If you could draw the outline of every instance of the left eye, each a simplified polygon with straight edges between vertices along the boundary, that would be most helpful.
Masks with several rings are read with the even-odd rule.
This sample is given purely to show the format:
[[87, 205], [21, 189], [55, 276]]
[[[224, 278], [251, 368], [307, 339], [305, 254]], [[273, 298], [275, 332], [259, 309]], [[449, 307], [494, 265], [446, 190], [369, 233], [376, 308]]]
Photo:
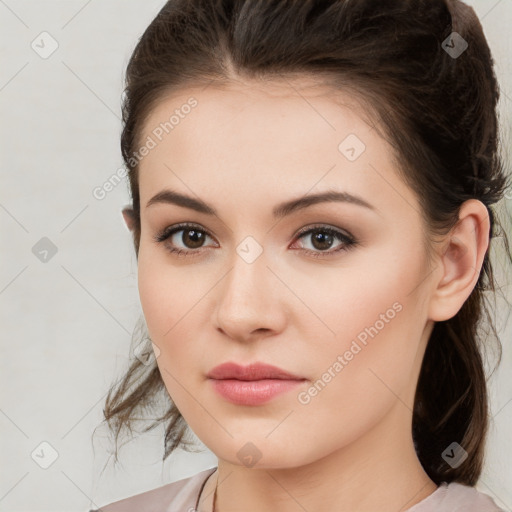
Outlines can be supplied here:
[[[333, 228], [322, 226], [316, 226], [299, 233], [298, 239], [310, 237], [313, 249], [304, 248], [307, 252], [315, 256], [321, 256], [324, 254], [331, 254], [343, 250], [347, 250], [356, 243], [354, 239], [338, 230]], [[336, 239], [340, 242], [336, 249], [330, 250], [333, 244]]]

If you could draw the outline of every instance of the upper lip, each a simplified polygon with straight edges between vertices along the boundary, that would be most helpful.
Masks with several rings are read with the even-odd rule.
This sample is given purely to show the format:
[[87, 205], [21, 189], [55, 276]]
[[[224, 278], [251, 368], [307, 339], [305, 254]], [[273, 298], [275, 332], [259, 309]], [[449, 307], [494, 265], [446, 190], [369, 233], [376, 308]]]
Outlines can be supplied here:
[[246, 366], [242, 366], [232, 362], [227, 362], [213, 368], [206, 376], [213, 379], [232, 379], [248, 381], [255, 380], [271, 379], [296, 380], [304, 380], [304, 378], [290, 373], [278, 367], [263, 363], [253, 363]]

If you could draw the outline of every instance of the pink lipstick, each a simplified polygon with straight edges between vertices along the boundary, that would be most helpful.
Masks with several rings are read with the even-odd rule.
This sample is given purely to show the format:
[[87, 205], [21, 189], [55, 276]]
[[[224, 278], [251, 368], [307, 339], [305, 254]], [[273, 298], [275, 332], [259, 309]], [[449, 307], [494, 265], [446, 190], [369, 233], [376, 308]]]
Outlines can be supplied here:
[[216, 392], [231, 402], [240, 405], [259, 405], [267, 402], [280, 394], [295, 388], [307, 379], [290, 373], [275, 366], [259, 363], [254, 363], [247, 366], [243, 366], [229, 362], [216, 367], [207, 374]]

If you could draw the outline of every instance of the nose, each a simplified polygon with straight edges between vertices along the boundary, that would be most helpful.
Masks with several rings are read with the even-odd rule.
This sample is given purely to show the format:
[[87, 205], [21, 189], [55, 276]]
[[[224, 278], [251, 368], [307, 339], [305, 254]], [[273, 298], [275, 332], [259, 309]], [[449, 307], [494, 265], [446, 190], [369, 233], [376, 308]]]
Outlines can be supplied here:
[[286, 322], [287, 314], [285, 287], [276, 277], [275, 273], [268, 267], [269, 263], [264, 251], [255, 261], [249, 263], [237, 254], [234, 256], [232, 266], [217, 288], [216, 303], [216, 323], [217, 329], [234, 340], [247, 341], [260, 337], [266, 337], [281, 332], [284, 328]]

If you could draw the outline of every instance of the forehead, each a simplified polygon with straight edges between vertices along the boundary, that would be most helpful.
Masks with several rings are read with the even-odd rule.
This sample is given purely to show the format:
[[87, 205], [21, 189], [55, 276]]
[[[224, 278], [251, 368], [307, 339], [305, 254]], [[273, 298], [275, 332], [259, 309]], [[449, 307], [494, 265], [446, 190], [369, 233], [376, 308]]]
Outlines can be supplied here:
[[320, 140], [327, 145], [348, 129], [358, 131], [361, 137], [374, 125], [367, 117], [357, 100], [349, 94], [337, 92], [322, 83], [309, 78], [296, 79], [237, 82], [222, 84], [213, 83], [206, 86], [182, 89], [165, 94], [152, 110], [143, 126], [142, 137], [152, 135], [157, 141], [185, 150], [184, 142], [189, 142], [193, 132], [196, 145], [202, 147], [210, 144], [220, 149], [229, 145], [235, 145], [242, 139], [245, 143], [237, 152], [248, 151], [266, 142], [264, 149], [268, 151], [276, 151], [287, 143], [296, 142], [297, 151], [301, 152], [303, 142], [308, 141], [308, 146]]
[[[299, 121], [299, 125], [284, 126], [311, 135], [312, 129], [318, 129], [319, 134], [328, 129], [336, 131], [341, 121], [339, 114], [343, 114], [345, 124], [350, 123], [355, 129], [357, 124], [365, 124], [370, 127], [374, 125], [355, 96], [346, 92], [337, 91], [322, 82], [309, 78], [239, 82], [231, 82], [224, 84], [211, 83], [203, 87], [190, 87], [170, 92], [162, 97], [150, 113], [141, 132], [148, 134], [155, 130], [161, 123], [169, 120], [173, 113], [182, 114], [173, 123], [179, 122], [189, 117], [193, 119], [194, 129], [211, 128], [211, 118], [215, 117], [215, 126], [219, 129], [225, 127], [240, 114], [244, 114], [244, 120], [248, 118], [259, 126], [265, 126], [267, 132], [272, 132], [272, 123], [279, 119], [286, 125], [287, 120]], [[247, 124], [244, 133], [252, 133], [251, 125]], [[177, 135], [185, 130], [176, 130], [172, 129]], [[280, 134], [285, 135], [289, 130], [283, 130]], [[280, 129], [281, 125], [276, 125], [276, 130]], [[205, 121], [208, 126], [201, 126]], [[192, 101], [195, 105], [190, 108]]]
[[353, 95], [334, 90], [310, 79], [260, 82], [236, 82], [225, 86], [211, 85], [176, 91], [161, 99], [147, 118], [140, 136], [142, 142], [152, 140], [153, 147], [139, 164], [139, 184], [142, 210], [149, 198], [167, 186], [200, 196], [222, 195], [235, 191], [261, 199], [275, 196], [277, 204], [284, 194], [291, 197], [306, 193], [314, 187], [321, 189], [335, 187], [372, 198], [378, 209], [379, 197], [384, 201], [383, 190], [402, 196], [402, 203], [415, 202], [411, 192], [394, 171], [395, 165], [392, 148], [375, 131], [371, 120]]

